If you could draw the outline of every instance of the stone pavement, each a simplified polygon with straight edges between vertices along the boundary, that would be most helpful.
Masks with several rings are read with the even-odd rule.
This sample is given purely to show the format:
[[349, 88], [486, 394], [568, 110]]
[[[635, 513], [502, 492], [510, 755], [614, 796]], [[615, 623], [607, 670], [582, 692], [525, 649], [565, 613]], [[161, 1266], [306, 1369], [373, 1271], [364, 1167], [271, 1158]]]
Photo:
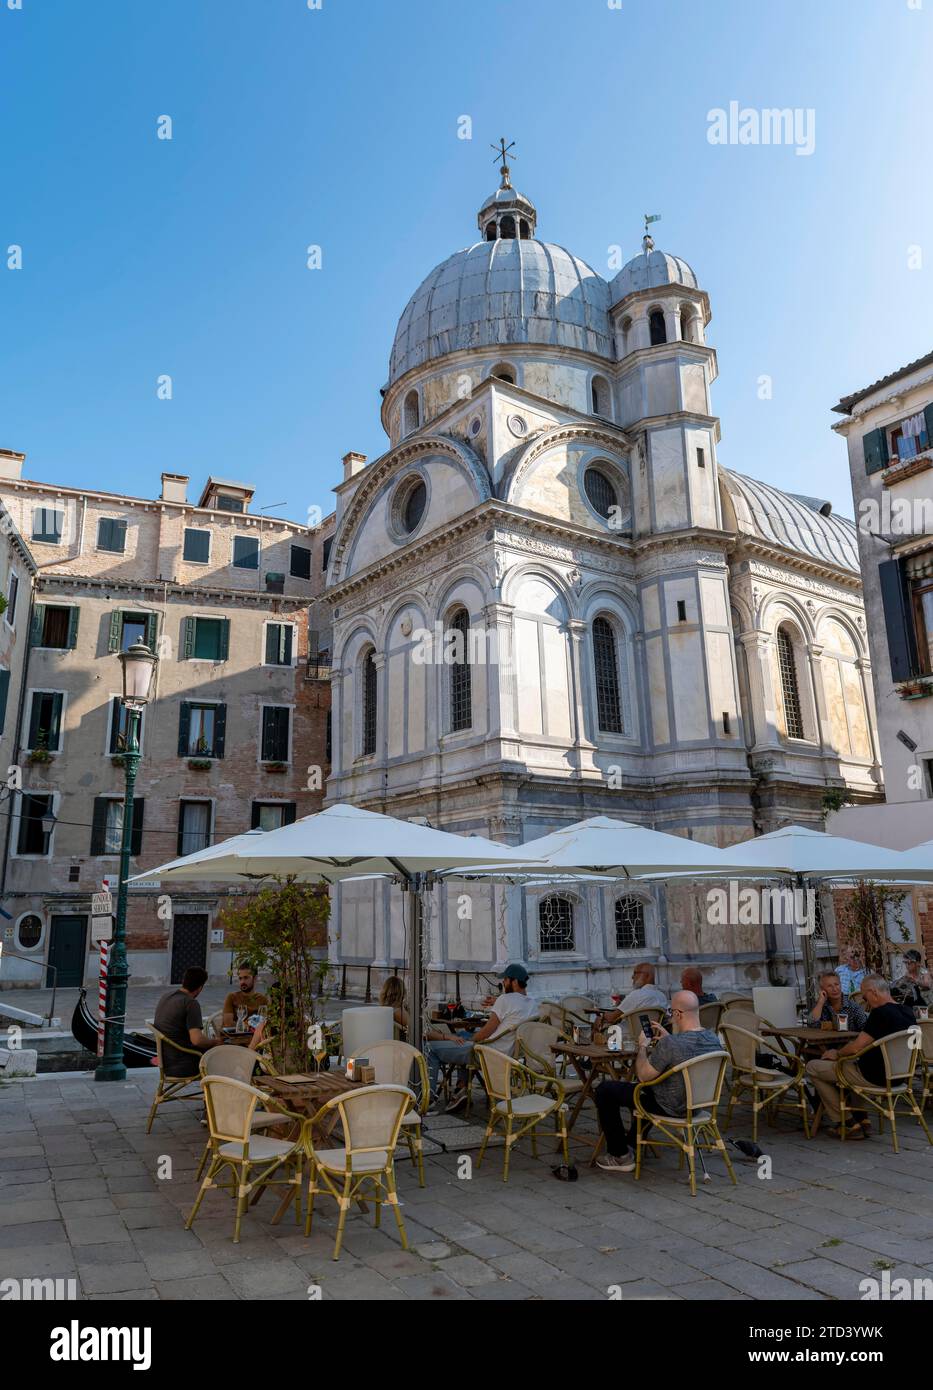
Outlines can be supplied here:
[[[502, 1149], [491, 1149], [478, 1172], [475, 1151], [436, 1151], [426, 1159], [427, 1185], [422, 1192], [407, 1157], [398, 1161], [399, 1186], [411, 1249], [402, 1252], [390, 1212], [377, 1232], [371, 1218], [353, 1209], [339, 1262], [332, 1261], [335, 1203], [319, 1198], [312, 1238], [305, 1240], [290, 1214], [274, 1228], [272, 1193], [244, 1218], [241, 1244], [232, 1244], [233, 1210], [225, 1194], [209, 1192], [193, 1230], [182, 1229], [196, 1190], [194, 1173], [206, 1137], [194, 1104], [163, 1106], [148, 1137], [144, 1131], [155, 1070], [131, 1074], [127, 1084], [96, 1084], [88, 1076], [58, 1075], [0, 1085], [0, 1278], [75, 1278], [78, 1296], [89, 1300], [306, 1299], [316, 1286], [324, 1299], [812, 1299], [859, 1299], [859, 1280], [890, 1268], [892, 1278], [933, 1276], [933, 1152], [912, 1120], [902, 1121], [901, 1154], [894, 1155], [888, 1135], [846, 1145], [822, 1136], [810, 1143], [790, 1128], [765, 1129], [760, 1142], [772, 1159], [772, 1177], [762, 1179], [757, 1165], [736, 1162], [738, 1186], [733, 1188], [716, 1158], [694, 1200], [671, 1152], [650, 1160], [642, 1180], [588, 1168], [585, 1148], [578, 1146], [579, 1181], [561, 1184], [549, 1172], [556, 1159], [549, 1141], [533, 1159], [526, 1139], [515, 1152], [508, 1185], [502, 1184]], [[171, 1177], [157, 1176], [164, 1157], [171, 1158]], [[748, 1134], [741, 1111], [731, 1134]], [[472, 1177], [461, 1177], [465, 1157], [472, 1161]], [[449, 1125], [435, 1131], [442, 1141], [452, 1132]]]

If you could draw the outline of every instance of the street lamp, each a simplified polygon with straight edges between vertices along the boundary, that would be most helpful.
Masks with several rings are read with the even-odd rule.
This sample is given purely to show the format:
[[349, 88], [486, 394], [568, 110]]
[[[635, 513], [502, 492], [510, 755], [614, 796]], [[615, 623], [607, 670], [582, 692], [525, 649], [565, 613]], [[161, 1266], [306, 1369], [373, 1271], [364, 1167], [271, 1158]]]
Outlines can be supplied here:
[[134, 787], [140, 756], [138, 734], [142, 709], [149, 700], [157, 656], [144, 644], [138, 641], [119, 655], [123, 679], [123, 705], [126, 712], [126, 724], [124, 758], [125, 780], [116, 920], [108, 965], [106, 1008], [103, 1056], [95, 1072], [95, 1081], [123, 1081], [127, 1075], [123, 1057], [123, 1044], [128, 974], [126, 947], [127, 882], [132, 838]]

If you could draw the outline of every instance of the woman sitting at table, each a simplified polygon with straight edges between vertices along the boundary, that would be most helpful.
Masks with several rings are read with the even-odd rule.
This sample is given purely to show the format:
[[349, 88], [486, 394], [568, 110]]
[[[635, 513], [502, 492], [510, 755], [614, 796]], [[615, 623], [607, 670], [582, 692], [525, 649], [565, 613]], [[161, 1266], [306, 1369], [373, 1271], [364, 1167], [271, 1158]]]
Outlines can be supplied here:
[[[396, 1036], [400, 1039], [406, 1039], [409, 1025], [405, 985], [399, 976], [390, 976], [384, 983], [380, 993], [379, 1002], [381, 1006], [392, 1008]], [[425, 1040], [448, 1040], [455, 1036], [445, 1024], [425, 1026], [424, 1033]]]
[[837, 1029], [839, 1014], [846, 1014], [848, 1030], [854, 1033], [861, 1033], [868, 1015], [859, 1005], [849, 1001], [843, 996], [840, 976], [834, 971], [822, 971], [818, 977], [819, 992], [816, 1002], [810, 1013], [810, 1021], [815, 1027], [827, 1022]]

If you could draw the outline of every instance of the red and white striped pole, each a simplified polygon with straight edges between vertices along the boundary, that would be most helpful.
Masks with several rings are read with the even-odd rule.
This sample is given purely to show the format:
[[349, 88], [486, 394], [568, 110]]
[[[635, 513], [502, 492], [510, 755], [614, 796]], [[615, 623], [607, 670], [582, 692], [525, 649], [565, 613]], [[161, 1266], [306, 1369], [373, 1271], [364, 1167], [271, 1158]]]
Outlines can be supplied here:
[[100, 953], [98, 1007], [98, 1015], [97, 1057], [101, 1057], [104, 1053], [105, 1025], [106, 1013], [109, 942], [103, 940], [98, 943]]

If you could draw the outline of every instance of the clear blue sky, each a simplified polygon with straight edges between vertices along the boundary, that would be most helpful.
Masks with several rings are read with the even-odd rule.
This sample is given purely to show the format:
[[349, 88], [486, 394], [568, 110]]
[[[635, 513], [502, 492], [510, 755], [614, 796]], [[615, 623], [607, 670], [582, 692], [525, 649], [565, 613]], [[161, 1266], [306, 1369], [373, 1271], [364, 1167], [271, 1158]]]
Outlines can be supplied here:
[[[707, 0], [624, 0], [619, 11], [598, 0], [324, 0], [319, 12], [298, 0], [26, 0], [13, 12], [0, 0], [0, 92], [4, 133], [0, 249], [0, 446], [27, 452], [27, 477], [157, 496], [161, 470], [188, 472], [198, 488], [209, 471], [256, 484], [256, 508], [283, 501], [297, 519], [313, 504], [329, 511], [343, 453], [352, 449], [374, 457], [386, 447], [377, 412], [396, 321], [410, 294], [435, 263], [475, 239], [475, 211], [497, 182], [490, 143], [503, 133], [518, 143], [513, 182], [537, 203], [541, 239], [559, 242], [606, 274], [608, 246], [638, 251], [642, 212], [661, 212], [657, 244], [688, 259], [710, 296], [721, 373], [712, 398], [722, 421], [721, 462], [852, 511], [843, 442], [828, 429], [836, 399], [932, 348], [933, 191], [929, 139], [933, 123], [933, 0], [914, 10], [907, 0]], [[714, 146], [707, 142], [707, 111], [737, 101], [743, 106], [815, 108], [816, 151], [807, 158], [786, 147]], [[23, 245], [24, 269], [6, 270], [6, 246]], [[305, 269], [307, 244], [323, 246], [323, 270]], [[156, 377], [171, 373], [174, 399], [157, 400]], [[173, 141], [156, 139], [156, 119], [172, 116]], [[473, 141], [457, 139], [457, 118], [472, 116]], [[925, 268], [908, 270], [908, 246], [921, 245]], [[758, 400], [757, 379], [773, 377], [773, 399]]]

